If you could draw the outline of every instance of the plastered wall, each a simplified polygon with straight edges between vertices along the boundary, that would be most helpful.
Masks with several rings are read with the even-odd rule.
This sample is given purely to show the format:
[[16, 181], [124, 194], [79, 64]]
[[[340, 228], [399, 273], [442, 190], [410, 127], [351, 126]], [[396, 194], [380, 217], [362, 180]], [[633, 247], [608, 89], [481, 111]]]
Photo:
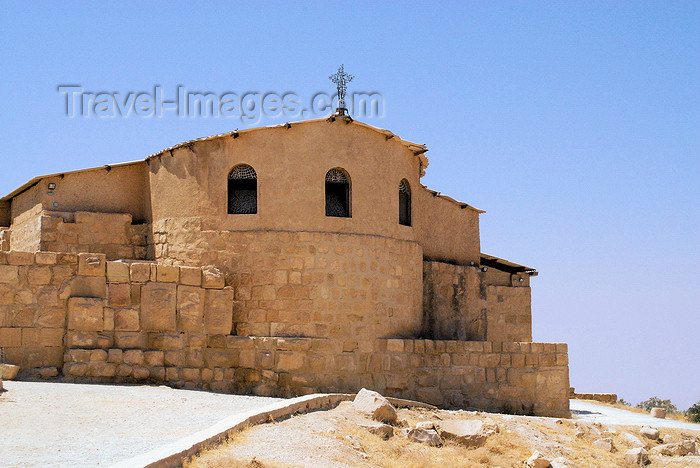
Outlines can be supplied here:
[[[202, 229], [206, 231], [299, 231], [378, 235], [397, 239], [417, 241], [431, 255], [462, 261], [478, 260], [479, 253], [478, 213], [433, 195], [420, 186], [420, 162], [418, 157], [402, 144], [370, 129], [340, 121], [332, 122], [316, 121], [293, 124], [290, 129], [279, 127], [244, 133], [237, 138], [225, 137], [199, 142], [149, 160], [153, 220], [157, 223], [172, 219], [190, 218], [194, 212], [202, 219]], [[258, 213], [251, 215], [227, 215], [227, 177], [232, 168], [239, 164], [248, 164], [256, 170], [258, 179]], [[352, 218], [325, 217], [325, 173], [336, 166], [344, 169], [350, 177]], [[413, 226], [403, 226], [398, 223], [399, 206], [398, 187], [402, 179], [407, 179], [411, 189]]]

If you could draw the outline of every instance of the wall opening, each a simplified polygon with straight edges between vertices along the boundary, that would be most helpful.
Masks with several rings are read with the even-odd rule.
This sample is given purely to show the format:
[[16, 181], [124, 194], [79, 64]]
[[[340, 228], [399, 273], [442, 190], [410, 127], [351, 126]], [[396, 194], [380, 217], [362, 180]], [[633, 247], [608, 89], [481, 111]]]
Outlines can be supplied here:
[[325, 180], [326, 210], [326, 216], [335, 217], [351, 217], [351, 194], [350, 179], [346, 172], [338, 168], [333, 168], [327, 172]]
[[257, 175], [254, 169], [248, 165], [242, 164], [233, 168], [228, 177], [228, 214], [257, 214]]
[[409, 183], [405, 178], [399, 183], [399, 224], [407, 226], [411, 226], [411, 195]]

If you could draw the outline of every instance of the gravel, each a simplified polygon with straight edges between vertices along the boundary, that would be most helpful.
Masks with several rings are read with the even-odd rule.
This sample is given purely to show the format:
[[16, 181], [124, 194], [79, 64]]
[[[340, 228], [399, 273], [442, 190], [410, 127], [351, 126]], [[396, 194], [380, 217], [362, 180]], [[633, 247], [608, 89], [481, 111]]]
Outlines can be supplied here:
[[9, 467], [60, 466], [106, 466], [162, 446], [197, 431], [204, 429], [229, 416], [268, 405], [282, 399], [219, 394], [192, 390], [178, 390], [163, 386], [126, 386], [39, 382], [4, 381], [4, 386], [8, 391], [0, 395], [0, 465]]

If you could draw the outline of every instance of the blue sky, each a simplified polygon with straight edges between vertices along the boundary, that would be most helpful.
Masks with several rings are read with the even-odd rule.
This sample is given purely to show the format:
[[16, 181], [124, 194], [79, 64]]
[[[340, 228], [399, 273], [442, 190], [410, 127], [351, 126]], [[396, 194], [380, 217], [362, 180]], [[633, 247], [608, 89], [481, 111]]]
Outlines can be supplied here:
[[487, 211], [481, 218], [482, 251], [536, 267], [541, 273], [533, 282], [533, 339], [569, 342], [572, 385], [585, 392], [614, 392], [635, 403], [656, 394], [686, 408], [700, 399], [700, 282], [695, 277], [700, 267], [700, 2], [479, 2], [429, 3], [319, 2], [307, 4], [287, 2], [205, 2], [196, 6], [183, 2], [30, 2], [1, 2], [0, 55], [3, 64], [0, 125], [3, 138], [0, 192], [4, 195], [36, 175], [139, 159], [184, 140], [248, 127], [284, 123], [288, 118], [264, 118], [252, 125], [235, 118], [179, 118], [174, 112], [150, 118], [65, 117], [65, 98], [56, 89], [61, 84], [80, 84], [85, 91], [146, 92], [159, 84], [169, 99], [179, 84], [189, 89], [216, 92], [293, 92], [305, 99], [318, 92], [334, 92], [328, 77], [342, 63], [355, 77], [349, 91], [380, 92], [385, 104], [384, 117], [360, 118], [367, 123], [387, 129], [412, 142], [428, 144], [430, 165], [423, 184]]

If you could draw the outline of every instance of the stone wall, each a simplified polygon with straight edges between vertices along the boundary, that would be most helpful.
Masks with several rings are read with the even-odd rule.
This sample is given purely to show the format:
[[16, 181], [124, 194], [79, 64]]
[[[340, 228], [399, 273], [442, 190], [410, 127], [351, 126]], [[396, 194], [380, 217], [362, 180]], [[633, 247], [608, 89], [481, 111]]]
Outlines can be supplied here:
[[104, 253], [109, 260], [122, 259], [146, 259], [148, 255], [148, 239], [150, 228], [149, 224], [132, 224], [132, 215], [120, 213], [68, 212], [39, 211], [25, 213], [16, 219], [12, 227], [12, 237], [11, 250], [26, 251], [79, 252]]
[[0, 252], [0, 347], [4, 350], [6, 361], [26, 368], [61, 367], [63, 360], [63, 342], [66, 320], [66, 309], [72, 283], [77, 279], [77, 256], [44, 252]]
[[568, 394], [568, 357], [566, 344], [476, 342], [382, 339], [367, 346], [360, 342], [313, 338], [244, 337], [214, 334], [205, 340], [195, 334], [183, 335], [173, 334], [150, 340], [133, 349], [111, 348], [72, 349], [66, 352], [64, 372], [80, 381], [106, 380], [163, 382], [184, 388], [203, 388], [221, 392], [250, 393], [261, 395], [293, 396], [317, 392], [354, 392], [363, 387], [370, 388], [388, 396], [420, 400], [447, 408], [473, 407], [511, 413], [569, 417]]
[[485, 272], [474, 266], [464, 265], [457, 265], [434, 261], [423, 261], [423, 307], [424, 315], [422, 337], [433, 339], [509, 342], [532, 342], [531, 319], [530, 277], [525, 274], [512, 274], [490, 268]]
[[234, 287], [236, 294], [234, 322], [237, 335], [246, 336], [297, 336], [368, 340], [378, 337], [417, 337], [420, 332], [422, 317], [422, 252], [418, 243], [379, 236], [317, 232], [248, 232], [205, 230], [199, 218], [168, 220], [154, 224], [155, 255], [158, 261], [189, 265], [213, 264], [226, 273], [226, 282]]
[[530, 277], [526, 274], [513, 274], [489, 268], [483, 276], [483, 292], [486, 299], [487, 321], [488, 325], [487, 340], [492, 341], [532, 341], [532, 325]]
[[419, 399], [445, 407], [473, 407], [529, 414], [565, 416], [568, 410], [568, 358], [566, 344], [404, 339], [363, 339], [362, 335], [325, 338], [235, 336], [237, 300], [222, 274], [212, 267], [173, 266], [146, 262], [107, 262], [104, 254], [35, 252], [0, 252], [0, 344], [8, 362], [22, 365], [22, 375], [52, 376], [61, 371], [66, 379], [87, 382], [144, 382], [220, 391], [286, 396], [328, 391], [351, 392], [366, 386], [391, 396]]
[[476, 268], [472, 266], [465, 266], [433, 261], [423, 261], [423, 308], [424, 314], [422, 335], [427, 338], [445, 340], [461, 340], [482, 341], [486, 339], [486, 305], [480, 289], [480, 278]]

